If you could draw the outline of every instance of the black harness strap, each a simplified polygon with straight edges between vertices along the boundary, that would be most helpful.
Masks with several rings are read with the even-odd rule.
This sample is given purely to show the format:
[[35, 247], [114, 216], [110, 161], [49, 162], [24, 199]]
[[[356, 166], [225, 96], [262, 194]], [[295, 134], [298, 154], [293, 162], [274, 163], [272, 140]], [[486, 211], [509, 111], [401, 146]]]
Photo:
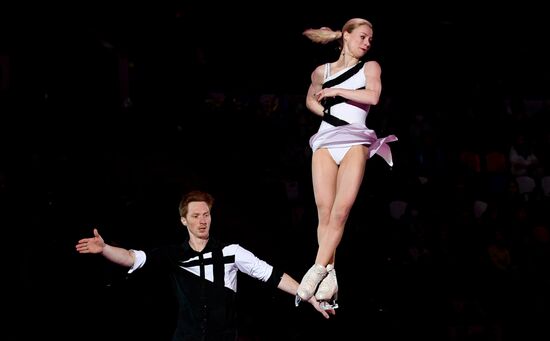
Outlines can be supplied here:
[[351, 68], [339, 76], [335, 78], [324, 83], [322, 86], [323, 89], [326, 88], [332, 87], [343, 82], [351, 77], [355, 74], [362, 68], [365, 63], [366, 62], [362, 60], [355, 65]]
[[[350, 123], [331, 115], [330, 108], [335, 105], [346, 101], [346, 99], [340, 96], [335, 96], [337, 97], [324, 98], [321, 103], [324, 108], [323, 112], [324, 114], [322, 120], [334, 126], [340, 126], [349, 124]], [[355, 65], [351, 68], [339, 76], [335, 78], [324, 83], [322, 86], [323, 89], [332, 87], [336, 85], [340, 84], [354, 75], [363, 67], [365, 61], [361, 61]], [[366, 87], [362, 87], [355, 90], [363, 89]]]

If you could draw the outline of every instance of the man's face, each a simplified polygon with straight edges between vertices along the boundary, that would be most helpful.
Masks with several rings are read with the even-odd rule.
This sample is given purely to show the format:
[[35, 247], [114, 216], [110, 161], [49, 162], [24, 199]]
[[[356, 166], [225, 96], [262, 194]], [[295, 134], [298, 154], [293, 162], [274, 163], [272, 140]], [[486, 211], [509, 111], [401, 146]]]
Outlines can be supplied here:
[[189, 232], [190, 236], [201, 239], [209, 239], [209, 232], [211, 221], [210, 209], [206, 203], [201, 201], [202, 202], [190, 202], [188, 205], [188, 212], [186, 216], [181, 218], [182, 223], [186, 226]]

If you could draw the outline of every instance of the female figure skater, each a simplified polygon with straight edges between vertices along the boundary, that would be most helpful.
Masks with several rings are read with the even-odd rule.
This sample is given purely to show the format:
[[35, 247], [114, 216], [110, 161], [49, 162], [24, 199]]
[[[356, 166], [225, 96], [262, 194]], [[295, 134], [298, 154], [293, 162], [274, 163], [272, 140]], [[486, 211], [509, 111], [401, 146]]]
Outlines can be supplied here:
[[318, 247], [315, 263], [303, 277], [296, 294], [296, 306], [303, 300], [309, 300], [314, 294], [327, 310], [338, 307], [336, 302], [338, 287], [334, 265], [336, 249], [341, 240], [346, 222], [361, 185], [365, 169], [367, 159], [376, 153], [382, 156], [391, 167], [393, 165], [391, 152], [387, 143], [398, 139], [393, 135], [383, 138], [378, 138], [373, 130], [366, 128], [366, 120], [370, 106], [378, 103], [382, 89], [381, 78], [381, 67], [377, 61], [365, 61], [363, 58], [371, 46], [373, 31], [371, 23], [365, 19], [354, 18], [347, 21], [341, 31], [334, 31], [327, 27], [306, 30], [303, 34], [314, 42], [324, 44], [334, 41], [340, 42], [340, 55], [336, 61], [318, 66], [313, 70], [306, 100], [306, 106], [311, 112], [323, 118], [317, 133], [310, 138], [310, 145], [313, 151], [312, 162], [312, 179], [315, 199], [318, 215], [318, 225], [317, 229]]

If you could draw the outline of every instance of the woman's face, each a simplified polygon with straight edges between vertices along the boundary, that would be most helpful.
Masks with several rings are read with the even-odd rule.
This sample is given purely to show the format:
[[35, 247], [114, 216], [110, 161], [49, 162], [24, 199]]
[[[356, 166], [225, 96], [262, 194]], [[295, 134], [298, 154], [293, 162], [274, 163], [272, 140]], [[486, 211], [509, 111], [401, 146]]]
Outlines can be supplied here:
[[351, 33], [345, 32], [344, 35], [344, 39], [348, 49], [354, 57], [359, 58], [363, 57], [371, 47], [371, 43], [373, 35], [373, 29], [367, 25], [360, 25], [354, 29]]

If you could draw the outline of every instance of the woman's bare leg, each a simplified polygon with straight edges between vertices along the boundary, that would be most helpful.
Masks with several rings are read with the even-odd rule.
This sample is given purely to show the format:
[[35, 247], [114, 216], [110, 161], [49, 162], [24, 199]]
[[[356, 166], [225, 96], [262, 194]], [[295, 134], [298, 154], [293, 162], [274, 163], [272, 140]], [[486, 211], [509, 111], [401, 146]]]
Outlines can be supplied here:
[[[315, 263], [327, 266], [332, 260], [333, 262], [336, 249], [342, 238], [344, 229], [352, 207], [359, 191], [364, 175], [366, 163], [368, 156], [368, 149], [364, 146], [354, 146], [347, 152], [338, 169], [336, 180], [335, 193], [334, 200], [325, 199], [326, 202], [331, 202], [332, 204], [327, 224], [324, 220], [323, 225], [319, 224], [318, 231], [318, 235], [319, 247]], [[316, 201], [319, 193], [327, 194], [326, 184], [321, 184], [323, 178], [317, 177], [314, 181], [314, 189], [316, 193]], [[323, 218], [326, 219], [326, 212], [323, 212]]]
[[303, 277], [298, 290], [296, 305], [302, 299], [307, 300], [314, 294], [320, 282], [327, 277], [328, 272], [326, 266], [331, 263], [329, 270], [333, 271], [327, 288], [324, 288], [321, 296], [337, 292], [337, 284], [334, 269], [334, 261], [337, 246], [341, 240], [346, 222], [360, 187], [364, 173], [368, 149], [363, 146], [355, 146], [349, 149], [339, 167], [334, 161], [327, 149], [320, 149], [315, 152], [312, 159], [312, 174], [314, 191], [319, 221], [317, 231], [319, 245], [315, 263]]

